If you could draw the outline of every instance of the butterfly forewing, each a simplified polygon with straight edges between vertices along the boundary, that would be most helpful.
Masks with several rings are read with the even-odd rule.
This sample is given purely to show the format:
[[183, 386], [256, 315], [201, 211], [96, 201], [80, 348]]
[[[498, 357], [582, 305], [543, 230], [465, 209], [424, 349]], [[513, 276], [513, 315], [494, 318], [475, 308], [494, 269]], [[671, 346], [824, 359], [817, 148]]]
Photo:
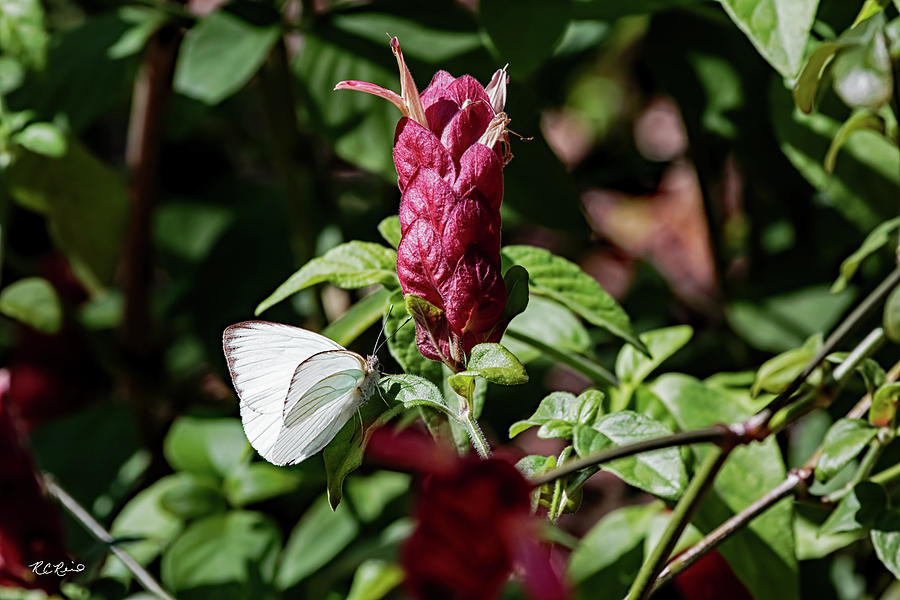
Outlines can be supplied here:
[[280, 419], [293, 375], [298, 366], [314, 354], [331, 350], [344, 350], [341, 346], [329, 339], [314, 332], [282, 324], [260, 321], [248, 321], [229, 326], [223, 334], [223, 346], [234, 386], [240, 398], [242, 416], [247, 412], [265, 414], [274, 414]]

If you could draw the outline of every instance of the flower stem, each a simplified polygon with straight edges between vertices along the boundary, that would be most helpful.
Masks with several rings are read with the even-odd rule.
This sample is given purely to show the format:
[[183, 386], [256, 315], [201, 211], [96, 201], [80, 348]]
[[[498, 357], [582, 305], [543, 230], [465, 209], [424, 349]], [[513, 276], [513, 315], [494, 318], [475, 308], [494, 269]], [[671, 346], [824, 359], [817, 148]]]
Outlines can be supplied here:
[[464, 415], [460, 419], [466, 429], [474, 448], [482, 458], [489, 458], [491, 455], [490, 447], [477, 421], [473, 416], [472, 411], [466, 411]]
[[704, 459], [684, 493], [673, 510], [672, 517], [666, 529], [654, 548], [646, 562], [642, 565], [628, 593], [627, 600], [645, 600], [649, 597], [658, 574], [662, 570], [677, 542], [705, 495], [712, 486], [715, 478], [730, 454], [732, 447], [711, 450]]
[[562, 351], [555, 347], [514, 329], [507, 329], [506, 335], [531, 346], [552, 358], [585, 375], [597, 383], [604, 383], [617, 387], [619, 383], [615, 375], [592, 360], [579, 354]]

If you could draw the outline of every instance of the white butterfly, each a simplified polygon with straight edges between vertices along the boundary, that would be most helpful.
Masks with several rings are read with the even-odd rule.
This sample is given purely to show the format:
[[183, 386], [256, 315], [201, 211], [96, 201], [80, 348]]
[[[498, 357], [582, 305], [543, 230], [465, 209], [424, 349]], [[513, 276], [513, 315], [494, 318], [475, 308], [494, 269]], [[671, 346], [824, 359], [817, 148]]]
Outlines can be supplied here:
[[240, 411], [245, 433], [251, 444], [263, 458], [277, 465], [296, 464], [316, 453], [326, 446], [355, 412], [374, 392], [380, 378], [375, 357], [364, 358], [322, 335], [303, 329], [282, 324], [260, 321], [247, 321], [229, 326], [223, 333], [223, 346], [234, 386], [240, 399]]

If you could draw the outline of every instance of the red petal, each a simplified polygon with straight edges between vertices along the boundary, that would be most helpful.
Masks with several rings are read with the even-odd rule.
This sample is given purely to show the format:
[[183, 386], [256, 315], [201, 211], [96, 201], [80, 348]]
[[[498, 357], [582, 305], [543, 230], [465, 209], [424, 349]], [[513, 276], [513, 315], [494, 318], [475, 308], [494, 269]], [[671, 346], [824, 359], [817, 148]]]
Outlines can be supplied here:
[[468, 194], [472, 188], [476, 188], [489, 201], [492, 209], [498, 212], [502, 201], [503, 185], [502, 163], [495, 152], [486, 146], [477, 143], [468, 147], [460, 159], [459, 174], [454, 184], [454, 190], [460, 197]]
[[458, 162], [465, 151], [481, 137], [494, 115], [492, 110], [486, 102], [481, 102], [470, 104], [455, 115], [445, 127], [441, 135], [441, 142], [448, 150], [454, 162]]
[[405, 190], [408, 180], [413, 177], [418, 169], [423, 168], [434, 169], [441, 176], [451, 181], [455, 180], [456, 172], [453, 160], [447, 150], [430, 130], [407, 118], [403, 118], [397, 125], [394, 148], [394, 161], [398, 174], [399, 188]]

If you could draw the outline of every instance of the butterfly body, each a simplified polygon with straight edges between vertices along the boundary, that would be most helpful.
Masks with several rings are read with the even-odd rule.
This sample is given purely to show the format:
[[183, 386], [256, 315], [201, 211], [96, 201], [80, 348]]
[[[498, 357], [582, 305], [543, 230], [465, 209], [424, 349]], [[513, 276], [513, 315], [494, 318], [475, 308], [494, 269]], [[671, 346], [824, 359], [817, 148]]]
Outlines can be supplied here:
[[261, 321], [249, 321], [229, 326], [223, 334], [223, 347], [234, 386], [239, 396], [241, 417], [245, 432], [252, 446], [268, 461], [280, 465], [299, 463], [324, 448], [356, 411], [375, 391], [380, 376], [375, 357], [365, 358], [314, 332], [286, 325]]

